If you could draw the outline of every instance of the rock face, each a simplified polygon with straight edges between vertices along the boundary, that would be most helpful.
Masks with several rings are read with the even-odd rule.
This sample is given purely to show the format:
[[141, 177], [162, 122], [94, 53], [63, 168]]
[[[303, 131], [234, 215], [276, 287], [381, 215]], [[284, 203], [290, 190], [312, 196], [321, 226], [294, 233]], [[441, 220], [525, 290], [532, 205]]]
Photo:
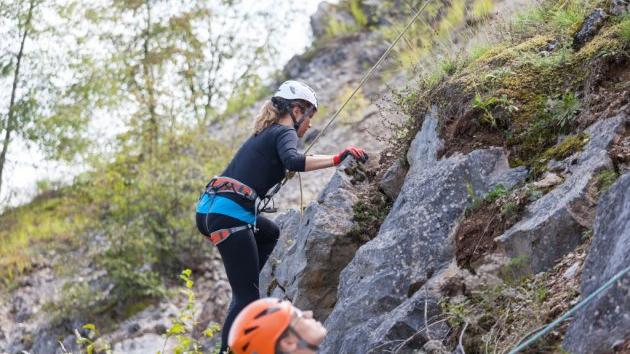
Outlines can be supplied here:
[[628, 120], [628, 115], [623, 114], [594, 124], [586, 130], [590, 136], [590, 140], [583, 150], [567, 158], [570, 173], [563, 183], [529, 206], [523, 219], [496, 239], [500, 251], [509, 258], [526, 257], [527, 261], [520, 267], [520, 271], [527, 273], [534, 273], [548, 269], [559, 259], [582, 242], [582, 233], [592, 225], [594, 216], [592, 212], [595, 201], [589, 190], [589, 185], [596, 173], [604, 169], [611, 169], [613, 165], [608, 155], [607, 150], [616, 133], [623, 127], [624, 121]]
[[319, 197], [307, 207], [301, 220], [299, 213], [294, 212], [285, 217], [281, 224], [282, 232], [279, 242], [270, 260], [263, 270], [260, 285], [262, 296], [273, 296], [291, 299], [299, 308], [312, 309], [316, 318], [321, 319], [326, 318], [332, 309], [337, 299], [336, 285], [340, 271], [348, 264], [359, 245], [359, 241], [347, 236], [353, 226], [353, 208], [360, 187], [346, 171], [358, 171], [356, 163], [351, 159], [347, 159], [342, 164]]
[[[527, 173], [524, 169], [510, 169], [504, 151], [499, 148], [475, 151], [467, 155], [456, 154], [449, 158], [437, 161], [435, 155], [442, 143], [437, 135], [437, 115], [435, 110], [425, 117], [422, 128], [411, 146], [408, 157], [411, 167], [401, 191], [375, 239], [362, 246], [340, 276], [337, 304], [326, 322], [329, 334], [323, 345], [322, 353], [365, 353], [395, 339], [404, 340], [401, 335], [414, 333], [418, 326], [424, 324], [423, 312], [418, 309], [419, 304], [425, 305], [423, 295], [418, 292], [432, 276], [446, 268], [453, 258], [452, 242], [448, 239], [452, 229], [462, 214], [471, 197], [469, 191], [481, 196], [493, 186], [499, 183], [509, 187], [524, 179]], [[428, 312], [440, 311], [433, 298]], [[387, 326], [388, 330], [383, 329], [375, 330], [380, 326]]]
[[610, 13], [614, 15], [620, 15], [625, 13], [629, 11], [630, 9], [630, 1], [628, 0], [614, 0], [611, 2], [610, 9]]
[[277, 274], [276, 270], [281, 263], [288, 251], [295, 242], [295, 238], [299, 229], [301, 220], [300, 214], [297, 210], [291, 209], [290, 210], [278, 216], [274, 221], [278, 226], [280, 230], [280, 236], [277, 244], [260, 274], [259, 282], [260, 288], [260, 293], [261, 297], [273, 296], [278, 297], [284, 297], [283, 289], [279, 287], [276, 278]]
[[585, 44], [595, 37], [604, 23], [604, 21], [608, 16], [604, 10], [598, 8], [593, 11], [584, 21], [579, 31], [574, 35], [573, 42], [573, 49], [578, 50]]
[[405, 177], [407, 173], [407, 169], [404, 163], [400, 160], [396, 160], [392, 165], [385, 173], [379, 185], [380, 188], [386, 196], [393, 200], [397, 197], [404, 182]]
[[[599, 201], [594, 229], [593, 244], [586, 260], [582, 275], [581, 291], [582, 297], [588, 296], [621, 270], [630, 266], [630, 173], [621, 176], [618, 180]], [[564, 347], [572, 353], [607, 353], [612, 352], [615, 346], [622, 343], [630, 338], [630, 274], [626, 273], [610, 288], [576, 313], [574, 322], [570, 326], [564, 341]]]
[[357, 24], [352, 14], [348, 12], [336, 5], [324, 1], [319, 4], [316, 12], [310, 18], [311, 27], [315, 38], [321, 38], [327, 34], [327, 30], [331, 22], [336, 22], [342, 25], [349, 26], [356, 26]]

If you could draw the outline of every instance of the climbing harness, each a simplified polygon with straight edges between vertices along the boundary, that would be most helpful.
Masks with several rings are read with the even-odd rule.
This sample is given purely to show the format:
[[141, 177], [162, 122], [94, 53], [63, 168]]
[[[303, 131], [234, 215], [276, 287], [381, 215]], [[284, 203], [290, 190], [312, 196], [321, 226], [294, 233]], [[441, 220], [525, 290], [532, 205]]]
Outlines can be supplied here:
[[255, 202], [258, 196], [254, 189], [236, 180], [228, 177], [214, 176], [206, 186], [205, 193], [210, 194], [229, 193], [233, 193], [241, 196], [250, 201]]
[[254, 230], [254, 226], [248, 224], [242, 226], [218, 230], [213, 232], [206, 238], [210, 241], [216, 246], [217, 245], [226, 239], [231, 235], [238, 232], [248, 229]]
[[624, 275], [630, 271], [630, 265], [624, 269], [621, 270], [595, 291], [581, 301], [568, 311], [548, 325], [543, 329], [524, 342], [525, 338], [522, 339], [519, 345], [512, 349], [508, 354], [515, 354], [524, 349], [541, 338], [555, 327], [588, 303], [601, 293], [606, 290]]
[[[206, 186], [204, 193], [210, 195], [218, 195], [224, 193], [233, 193], [255, 203], [258, 198], [257, 194], [254, 189], [235, 179], [222, 176], [214, 176]], [[222, 229], [213, 232], [206, 238], [216, 246], [233, 234], [250, 228], [253, 232], [257, 232], [256, 221], [258, 213], [258, 208], [255, 208], [254, 217], [254, 224], [249, 224], [237, 227]]]
[[[323, 134], [338, 117], [342, 111], [347, 105], [349, 102], [368, 80], [376, 69], [384, 60], [412, 25], [424, 11], [428, 5], [433, 0], [426, 0], [422, 7], [418, 10], [406, 26], [378, 60], [363, 77], [359, 84], [348, 98], [344, 102], [310, 144], [303, 154], [307, 154]], [[270, 190], [265, 197], [265, 199], [269, 198], [263, 208], [265, 208], [271, 198], [279, 191], [281, 187], [285, 185], [292, 176], [293, 175], [287, 174], [284, 179]], [[302, 213], [302, 205], [300, 210]], [[303, 198], [301, 194], [301, 201]], [[302, 190], [301, 185], [300, 188]]]

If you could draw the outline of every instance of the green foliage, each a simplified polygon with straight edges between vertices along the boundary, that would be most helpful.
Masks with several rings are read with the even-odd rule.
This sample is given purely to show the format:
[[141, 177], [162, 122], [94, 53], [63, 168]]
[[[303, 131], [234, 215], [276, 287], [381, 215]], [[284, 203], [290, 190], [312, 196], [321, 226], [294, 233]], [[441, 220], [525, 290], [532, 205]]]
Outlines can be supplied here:
[[578, 134], [566, 137], [562, 142], [544, 151], [532, 164], [533, 170], [532, 172], [534, 176], [539, 176], [546, 168], [547, 163], [552, 159], [559, 161], [579, 151], [587, 144], [591, 137], [585, 132], [583, 132]]
[[267, 96], [271, 93], [268, 86], [264, 84], [259, 76], [254, 76], [252, 79], [242, 83], [234, 91], [235, 93], [228, 98], [226, 106], [222, 116], [228, 116], [239, 113], [245, 108], [252, 106], [254, 103]]
[[517, 35], [528, 37], [534, 34], [547, 32], [551, 31], [565, 35], [569, 35], [575, 32], [579, 27], [585, 16], [591, 11], [594, 6], [595, 1], [581, 0], [570, 0], [562, 2], [554, 1], [544, 1], [540, 4], [525, 12], [517, 15], [513, 25], [513, 29]]
[[574, 92], [569, 92], [557, 100], [551, 99], [548, 101], [547, 106], [548, 111], [557, 127], [561, 129], [571, 126], [577, 113], [581, 110], [581, 105], [579, 100]]
[[[365, 109], [370, 105], [370, 101], [365, 96], [362, 90], [359, 90], [347, 104], [344, 109], [340, 114], [338, 121], [344, 124], [354, 124], [359, 122], [364, 118], [363, 114]], [[349, 85], [345, 85], [340, 89], [339, 94], [336, 100], [337, 104], [336, 106], [339, 107], [350, 97], [355, 88]], [[322, 113], [324, 112], [318, 112], [318, 115]]]
[[451, 326], [456, 327], [463, 325], [472, 316], [470, 303], [466, 298], [462, 301], [457, 302], [450, 298], [446, 297], [440, 299], [439, 303], [442, 313], [448, 316], [448, 322]]
[[368, 190], [353, 206], [353, 227], [347, 236], [352, 238], [360, 243], [364, 243], [375, 237], [382, 223], [392, 206], [392, 201], [387, 199], [387, 197], [377, 190]]
[[[452, 40], [453, 29], [464, 24], [465, 16], [465, 0], [460, 0], [445, 2], [433, 2], [427, 5], [424, 12], [417, 21], [411, 25], [398, 46], [394, 48], [396, 58], [402, 69], [418, 67], [421, 71], [421, 79], [430, 86], [440, 81], [445, 71], [441, 65], [435, 66], [436, 58], [441, 53], [443, 57], [450, 58], [456, 49]], [[408, 16], [401, 16], [404, 20], [393, 21], [393, 24], [379, 28], [385, 39], [390, 42], [394, 40], [405, 27]], [[400, 12], [407, 14], [416, 12], [419, 7], [425, 5], [421, 2], [403, 2], [401, 6]]]
[[[10, 5], [3, 2], [0, 6], [4, 10], [0, 12], [0, 21], [2, 25], [2, 37], [6, 39], [0, 45], [0, 75], [4, 93], [0, 117], [0, 151], [0, 191], [7, 161], [13, 158], [14, 148], [10, 148], [18, 138], [29, 147], [36, 147], [50, 159], [59, 159], [72, 160], [87, 147], [85, 136], [91, 102], [90, 97], [83, 97], [80, 107], [68, 113], [65, 108], [71, 95], [75, 90], [67, 75], [68, 63], [61, 58], [68, 56], [71, 63], [76, 53], [73, 48], [61, 45], [61, 37], [47, 22], [47, 18], [57, 12], [61, 4], [38, 1], [20, 1]], [[35, 53], [31, 53], [30, 48], [36, 48]], [[55, 46], [47, 45], [57, 42]]]
[[328, 24], [326, 28], [326, 36], [330, 38], [335, 38], [344, 36], [350, 34], [355, 33], [359, 28], [354, 24], [343, 22], [332, 17], [328, 19]]
[[134, 155], [134, 145], [128, 145], [114, 163], [103, 165], [93, 174], [88, 177], [90, 183], [81, 188], [90, 198], [90, 203], [97, 206], [102, 213], [99, 219], [103, 221], [101, 228], [106, 234], [111, 245], [99, 262], [106, 269], [116, 284], [114, 291], [119, 302], [136, 298], [160, 296], [162, 292], [159, 286], [161, 282], [157, 274], [165, 274], [183, 266], [203, 262], [211, 249], [199, 235], [192, 218], [192, 209], [206, 180], [224, 166], [231, 151], [205, 135], [193, 131], [185, 135], [171, 137], [168, 144], [161, 145], [152, 159], [144, 159], [143, 155]]
[[363, 28], [367, 26], [369, 22], [369, 20], [362, 8], [362, 4], [363, 0], [350, 0], [349, 5], [350, 11], [354, 19], [359, 26]]
[[472, 7], [472, 15], [477, 19], [481, 19], [488, 18], [492, 13], [494, 6], [493, 0], [474, 0]]
[[76, 342], [80, 347], [86, 354], [93, 354], [97, 353], [112, 354], [113, 352], [110, 344], [106, 342], [103, 338], [99, 338], [98, 330], [94, 324], [89, 323], [82, 326], [83, 329], [88, 331], [87, 337], [83, 337], [78, 330], [75, 330]]
[[473, 62], [479, 59], [491, 50], [492, 48], [490, 45], [486, 44], [479, 44], [472, 47], [469, 52], [469, 62]]
[[64, 284], [61, 290], [62, 295], [57, 303], [49, 302], [42, 307], [50, 316], [52, 323], [61, 323], [64, 319], [73, 318], [82, 315], [89, 311], [91, 314], [98, 315], [108, 307], [103, 305], [107, 302], [104, 295], [91, 289], [90, 284], [83, 282], [71, 282]]
[[456, 72], [458, 65], [457, 60], [450, 58], [446, 58], [439, 62], [439, 67], [442, 72], [448, 76], [452, 75]]
[[630, 46], [630, 15], [626, 15], [621, 18], [619, 26], [619, 37], [625, 42], [626, 46], [626, 47]]
[[519, 205], [515, 202], [507, 202], [501, 206], [501, 215], [506, 218], [511, 218], [515, 216], [519, 211]]
[[[567, 280], [562, 277], [567, 265], [565, 264], [550, 271], [533, 276], [521, 277], [516, 281], [509, 283], [489, 283], [468, 289], [463, 296], [452, 297], [442, 301], [443, 312], [453, 327], [456, 336], [463, 323], [469, 323], [462, 343], [466, 352], [473, 352], [483, 347], [483, 352], [505, 353], [512, 349], [519, 343], [563, 312], [569, 309], [571, 303], [579, 297], [578, 282], [571, 279]], [[559, 334], [549, 335], [531, 346], [529, 350], [538, 353], [556, 353], [561, 343], [566, 323], [555, 329]], [[576, 252], [583, 252], [582, 248]]]
[[467, 216], [470, 216], [473, 212], [479, 208], [484, 204], [492, 203], [496, 201], [501, 198], [505, 197], [510, 192], [502, 184], [498, 184], [491, 189], [483, 198], [477, 196], [473, 189], [472, 184], [468, 183], [466, 186], [469, 197], [472, 201], [470, 205], [466, 208], [465, 212]]
[[487, 202], [493, 202], [502, 197], [506, 195], [507, 195], [508, 191], [502, 184], [498, 184], [490, 190], [487, 194], [485, 198]]
[[520, 281], [524, 279], [524, 270], [528, 267], [529, 261], [529, 257], [525, 255], [521, 255], [510, 259], [508, 263], [502, 266], [499, 272], [500, 277], [508, 284], [516, 285]]
[[[174, 354], [202, 354], [201, 347], [199, 339], [193, 336], [194, 330], [198, 323], [195, 318], [196, 314], [195, 308], [196, 304], [196, 298], [193, 290], [194, 282], [191, 277], [193, 272], [189, 269], [184, 269], [178, 277], [184, 282], [184, 287], [180, 292], [187, 300], [183, 308], [179, 309], [177, 317], [174, 318], [171, 325], [166, 332], [162, 350], [157, 354], [164, 353], [168, 342], [171, 338], [175, 338], [177, 343], [173, 349]], [[202, 332], [202, 336], [210, 338], [220, 331], [220, 326], [217, 324], [212, 324]]]
[[506, 94], [499, 98], [495, 97], [482, 98], [479, 94], [476, 94], [472, 102], [472, 107], [480, 110], [484, 113], [481, 118], [481, 122], [488, 124], [496, 128], [498, 125], [498, 123], [491, 111], [491, 109], [498, 106], [506, 108], [510, 112], [517, 110], [517, 109], [507, 97]]
[[617, 180], [618, 176], [617, 172], [614, 170], [604, 170], [600, 172], [595, 176], [596, 185], [597, 183], [598, 193], [601, 195], [607, 191], [614, 183]]
[[446, 10], [445, 14], [441, 19], [437, 26], [437, 31], [438, 35], [445, 38], [451, 36], [455, 28], [462, 24], [465, 18], [466, 7], [465, 0], [452, 0], [450, 6], [445, 9]]
[[11, 287], [17, 277], [26, 272], [36, 260], [35, 256], [40, 250], [59, 249], [67, 251], [76, 246], [82, 233], [90, 223], [89, 216], [84, 213], [90, 207], [84, 208], [77, 204], [78, 196], [69, 187], [53, 191], [48, 191], [42, 194], [28, 205], [6, 210], [0, 217], [0, 222], [3, 226], [0, 230], [0, 278], [2, 286]]

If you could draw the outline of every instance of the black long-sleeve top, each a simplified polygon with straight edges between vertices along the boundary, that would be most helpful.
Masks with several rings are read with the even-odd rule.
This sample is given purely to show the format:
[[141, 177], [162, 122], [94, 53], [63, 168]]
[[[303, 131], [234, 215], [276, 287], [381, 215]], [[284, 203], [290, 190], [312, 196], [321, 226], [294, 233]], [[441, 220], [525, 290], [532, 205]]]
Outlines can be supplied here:
[[221, 176], [233, 178], [253, 188], [259, 196], [264, 197], [268, 190], [283, 179], [287, 171], [305, 171], [305, 155], [298, 153], [297, 149], [298, 139], [297, 133], [294, 128], [278, 124], [273, 124], [258, 134], [247, 139], [239, 149]]

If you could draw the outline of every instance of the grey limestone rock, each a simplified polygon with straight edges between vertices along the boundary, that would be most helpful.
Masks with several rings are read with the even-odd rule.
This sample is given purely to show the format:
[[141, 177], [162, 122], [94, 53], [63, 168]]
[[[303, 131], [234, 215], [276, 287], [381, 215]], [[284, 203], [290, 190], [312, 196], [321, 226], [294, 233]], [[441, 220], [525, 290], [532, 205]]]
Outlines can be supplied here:
[[[612, 186], [601, 199], [597, 208], [597, 214], [594, 227], [593, 243], [586, 259], [581, 278], [581, 293], [583, 298], [589, 295], [620, 271], [630, 266], [630, 173], [626, 173]], [[570, 352], [578, 354], [587, 353], [595, 354], [612, 352], [615, 344], [630, 340], [630, 274], [626, 273], [610, 288], [601, 294], [576, 313], [574, 321], [569, 328], [563, 344]]]
[[575, 33], [573, 40], [573, 49], [578, 50], [593, 38], [595, 37], [603, 25], [605, 20], [608, 16], [606, 12], [603, 9], [599, 8], [593, 11], [592, 13], [587, 16], [578, 32]]
[[301, 217], [299, 211], [290, 208], [290, 210], [278, 216], [275, 221], [280, 230], [280, 236], [277, 244], [260, 274], [259, 285], [260, 283], [260, 293], [261, 297], [273, 296], [282, 298], [285, 295], [275, 279], [277, 275], [276, 270], [281, 263], [288, 251], [294, 243], [297, 232], [300, 225]]
[[609, 12], [614, 15], [621, 15], [630, 11], [630, 0], [613, 0], [611, 3]]
[[396, 160], [385, 173], [379, 184], [380, 188], [386, 196], [393, 200], [395, 200], [402, 187], [407, 172], [407, 168], [403, 162], [399, 160]]
[[351, 259], [359, 245], [357, 240], [347, 236], [353, 225], [353, 208], [360, 187], [346, 171], [357, 164], [351, 159], [346, 159], [337, 170], [319, 198], [307, 207], [301, 219], [299, 214], [292, 217], [283, 229], [280, 244], [293, 237], [293, 241], [289, 243], [289, 247], [274, 254], [273, 259], [266, 265], [259, 285], [263, 296], [273, 296], [290, 299], [297, 307], [313, 310], [315, 317], [319, 319], [325, 319], [333, 307], [337, 299], [337, 285], [339, 273]]
[[612, 168], [612, 162], [608, 156], [607, 150], [616, 133], [623, 127], [623, 122], [628, 119], [628, 115], [621, 114], [612, 118], [597, 122], [587, 129], [590, 139], [582, 151], [570, 156], [569, 174], [563, 183], [529, 206], [523, 219], [496, 239], [500, 252], [510, 258], [526, 257], [528, 261], [523, 263], [519, 270], [525, 273], [535, 273], [549, 269], [555, 262], [582, 242], [582, 233], [592, 225], [594, 215], [593, 211], [595, 202], [589, 194], [589, 183], [596, 173], [604, 169]]
[[319, 4], [316, 12], [312, 15], [310, 20], [314, 38], [320, 38], [327, 34], [327, 29], [331, 21], [334, 21], [351, 26], [356, 26], [356, 22], [353, 15], [336, 5], [324, 1]]
[[[504, 151], [499, 148], [474, 151], [467, 155], [456, 154], [446, 159], [436, 160], [435, 153], [442, 144], [437, 136], [437, 115], [435, 111], [428, 114], [409, 151], [410, 170], [400, 193], [375, 239], [362, 246], [340, 276], [337, 304], [326, 322], [329, 333], [322, 347], [322, 353], [364, 353], [377, 348], [385, 342], [399, 339], [425, 321], [419, 317], [418, 302], [405, 303], [408, 299], [423, 295], [416, 293], [428, 280], [447, 266], [453, 258], [452, 242], [449, 236], [470, 200], [469, 191], [482, 195], [499, 182], [508, 187], [523, 180], [528, 173], [523, 169], [510, 169]], [[384, 339], [375, 329], [382, 325], [390, 326]], [[394, 328], [403, 328], [411, 323], [411, 327], [398, 333]], [[439, 311], [435, 303], [429, 311]], [[398, 308], [399, 315], [393, 316], [393, 311]], [[394, 317], [394, 324], [387, 320]]]

